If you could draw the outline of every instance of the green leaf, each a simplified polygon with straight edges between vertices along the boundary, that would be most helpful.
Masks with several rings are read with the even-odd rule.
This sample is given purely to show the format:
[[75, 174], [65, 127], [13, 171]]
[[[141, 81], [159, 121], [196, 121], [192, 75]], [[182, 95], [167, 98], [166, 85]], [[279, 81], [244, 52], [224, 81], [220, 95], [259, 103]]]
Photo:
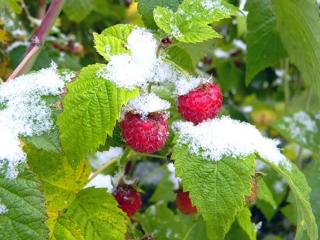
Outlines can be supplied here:
[[[320, 184], [320, 159], [315, 159], [311, 164], [307, 165], [305, 169], [304, 168], [304, 173], [309, 184], [312, 190], [311, 192], [310, 199], [313, 211], [315, 215], [318, 227], [319, 226], [320, 226], [320, 200], [319, 202], [320, 196], [320, 190], [319, 186]], [[318, 228], [318, 235], [320, 235], [320, 229]]]
[[127, 103], [130, 99], [138, 95], [138, 90], [128, 90], [121, 88], [117, 88], [114, 84], [107, 80], [97, 76], [97, 72], [102, 69], [105, 65], [101, 64], [97, 64], [88, 66], [82, 69], [76, 81], [68, 85], [68, 93], [63, 101], [63, 110], [58, 119], [58, 124], [60, 131], [61, 142], [64, 150], [70, 160], [74, 162], [84, 157], [88, 154], [94, 152], [100, 145], [104, 144], [107, 137], [112, 135], [116, 123], [120, 116], [120, 112], [123, 105]]
[[194, 44], [195, 43], [178, 43], [177, 46], [181, 48], [187, 52], [191, 57], [193, 62], [193, 66], [196, 67], [201, 59], [213, 48], [213, 41], [211, 40], [203, 42]]
[[35, 136], [24, 138], [23, 139], [27, 144], [31, 144], [37, 148], [38, 149], [44, 150], [50, 152], [55, 152], [57, 153], [61, 151], [60, 141], [59, 137], [59, 133], [57, 129], [55, 129], [51, 131], [51, 132], [43, 134], [44, 135]]
[[193, 61], [191, 57], [188, 53], [188, 52], [184, 50], [184, 49], [177, 46], [173, 46], [168, 49], [167, 52], [166, 51], [168, 57], [167, 57], [169, 61], [174, 63], [177, 66], [183, 70], [187, 71], [191, 73], [195, 73], [195, 67], [193, 63]]
[[242, 229], [246, 234], [250, 240], [255, 240], [256, 238], [256, 231], [255, 231], [253, 223], [251, 221], [251, 214], [250, 209], [245, 207], [240, 211], [236, 217], [236, 219], [238, 223]]
[[[56, 219], [51, 219], [47, 222], [48, 226], [53, 225], [52, 229], [52, 233], [50, 235], [50, 240], [85, 240], [78, 225], [68, 218], [64, 216], [63, 216]], [[50, 222], [53, 220], [53, 223]]]
[[320, 24], [319, 11], [315, 1], [313, 0], [284, 0], [280, 1], [276, 0], [272, 0], [273, 6], [277, 19], [277, 25], [283, 44], [287, 51], [291, 61], [294, 63], [301, 72], [304, 80], [313, 90], [314, 88], [319, 95], [320, 93], [320, 75], [318, 70], [320, 67]]
[[210, 240], [219, 240], [224, 238], [236, 216], [243, 207], [245, 203], [245, 196], [249, 195], [251, 191], [251, 183], [254, 172], [254, 164], [255, 154], [242, 159], [235, 159], [230, 157], [226, 157], [216, 162], [204, 159], [191, 153], [186, 145], [175, 145], [172, 157], [175, 161], [176, 175], [182, 179], [184, 191], [189, 191], [192, 202], [203, 216], [207, 227], [207, 235]]
[[69, 19], [78, 23], [85, 19], [93, 9], [93, 4], [92, 6], [91, 0], [65, 0], [65, 4], [63, 10], [65, 12]]
[[214, 38], [218, 38], [222, 37], [207, 24], [209, 24], [231, 16], [237, 14], [237, 8], [232, 5], [222, 1], [211, 2], [211, 1], [206, 2], [206, 3], [200, 0], [186, 0], [178, 7], [178, 11], [174, 12], [170, 9], [159, 6], [154, 9], [154, 19], [159, 28], [176, 38], [178, 40], [182, 42], [192, 43], [201, 42]]
[[17, 239], [26, 240], [40, 240], [47, 239], [48, 230], [45, 224], [46, 215], [44, 203], [44, 199], [39, 189], [40, 188], [40, 184], [35, 175], [28, 171], [24, 171], [18, 175], [17, 179], [0, 178], [0, 203], [4, 205], [8, 210], [0, 215], [0, 239], [8, 239], [13, 240]]
[[178, 6], [179, 6], [179, 0], [138, 0], [138, 8], [139, 12], [142, 16], [143, 20], [145, 24], [148, 28], [155, 29], [157, 26], [153, 18], [153, 11], [156, 6], [166, 7], [174, 11], [176, 11]]
[[81, 160], [76, 167], [72, 167], [67, 159], [60, 153], [55, 153], [37, 149], [33, 146], [27, 145], [24, 149], [27, 154], [29, 164], [32, 170], [37, 174], [41, 181], [46, 201], [46, 205], [49, 217], [57, 215], [59, 211], [64, 209], [69, 206], [71, 202], [75, 199], [77, 193], [87, 184], [89, 175], [91, 170], [87, 161]]
[[258, 177], [257, 180], [257, 190], [258, 188], [257, 202], [256, 204], [257, 206], [262, 212], [267, 219], [270, 220], [273, 216], [274, 215], [277, 208], [277, 204], [273, 196], [273, 194], [272, 192], [262, 177]]
[[256, 232], [254, 226], [254, 225], [251, 221], [251, 213], [249, 208], [244, 207], [238, 214], [236, 217], [236, 221], [233, 224], [230, 230], [225, 239], [226, 240], [231, 240], [235, 238], [236, 235], [237, 240], [255, 240], [256, 238]]
[[276, 25], [276, 18], [274, 14], [272, 9], [270, 0], [248, 0], [246, 7], [249, 12], [247, 20], [248, 27], [247, 42], [247, 47], [248, 51], [246, 57], [247, 66], [246, 77], [246, 83], [249, 84], [255, 75], [267, 67], [275, 63], [280, 59], [286, 57], [286, 52], [282, 44]]
[[98, 53], [104, 57], [105, 59], [109, 61], [111, 56], [116, 55], [123, 54], [127, 54], [131, 53], [129, 51], [126, 47], [127, 39], [132, 30], [133, 30], [133, 26], [128, 24], [118, 24], [104, 30], [100, 35], [96, 33], [93, 33], [95, 45], [95, 47]]
[[265, 163], [269, 164], [272, 168], [286, 180], [291, 189], [293, 196], [293, 200], [295, 204], [297, 213], [297, 229], [296, 236], [300, 236], [302, 234], [306, 231], [310, 239], [318, 239], [318, 230], [316, 222], [312, 210], [309, 197], [311, 190], [303, 173], [293, 164], [291, 164], [291, 169], [287, 169], [281, 166], [278, 166], [266, 160]]
[[280, 134], [291, 141], [296, 143], [308, 149], [312, 150], [316, 152], [320, 150], [320, 121], [314, 117], [310, 114], [305, 112], [298, 112], [296, 113], [285, 117], [273, 123], [272, 125], [276, 130], [280, 132]]
[[74, 201], [66, 211], [65, 216], [70, 219], [79, 226], [83, 239], [88, 240], [125, 239], [125, 235], [127, 230], [126, 226], [128, 222], [128, 218], [124, 212], [119, 208], [117, 206], [118, 204], [112, 195], [108, 194], [104, 189], [99, 189], [90, 188], [83, 190], [79, 193]]
[[142, 227], [145, 232], [154, 235], [155, 239], [168, 240], [177, 239], [175, 240], [186, 239], [190, 239], [185, 237], [191, 227], [190, 225], [192, 218], [183, 216], [179, 214], [175, 214], [168, 208], [164, 202], [160, 202], [151, 206], [146, 210], [144, 214], [138, 214], [136, 215]]
[[22, 7], [20, 5], [20, 0], [4, 0], [2, 1], [4, 2], [0, 1], [0, 6], [6, 6], [11, 10], [17, 14], [20, 14], [22, 10]]

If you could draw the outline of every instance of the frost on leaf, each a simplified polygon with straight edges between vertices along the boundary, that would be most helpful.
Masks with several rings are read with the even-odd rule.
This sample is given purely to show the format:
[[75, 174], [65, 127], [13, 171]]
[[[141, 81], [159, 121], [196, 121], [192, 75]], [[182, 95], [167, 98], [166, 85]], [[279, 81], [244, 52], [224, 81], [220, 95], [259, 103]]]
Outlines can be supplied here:
[[167, 101], [160, 98], [155, 94], [153, 93], [149, 93], [151, 94], [145, 94], [131, 100], [129, 102], [123, 109], [123, 112], [131, 112], [139, 114], [143, 116], [147, 116], [150, 113], [158, 112], [168, 110], [170, 107], [170, 103]]
[[203, 122], [197, 125], [190, 122], [175, 122], [174, 125], [175, 130], [179, 133], [178, 143], [183, 144], [188, 144], [190, 151], [195, 154], [200, 155], [213, 161], [218, 161], [225, 157], [229, 156], [235, 158], [240, 158], [248, 156], [254, 153], [258, 153], [260, 157], [269, 161], [277, 165], [281, 165], [289, 169], [291, 165], [290, 163], [280, 151], [277, 147], [277, 142], [262, 136], [260, 132], [252, 125], [235, 120], [225, 116], [224, 117]]
[[55, 65], [53, 63], [50, 68], [40, 70], [40, 71], [26, 75], [21, 76], [9, 82], [0, 85], [0, 105], [4, 107], [0, 109], [0, 142], [1, 146], [0, 153], [0, 165], [1, 173], [6, 175], [9, 178], [16, 178], [18, 173], [17, 166], [21, 163], [25, 162], [25, 155], [20, 146], [19, 137], [22, 136], [28, 137], [42, 134], [53, 128], [53, 122], [51, 118], [51, 112], [50, 108], [42, 97], [45, 96], [50, 96], [62, 94], [65, 82], [70, 78], [62, 78], [58, 73]]
[[176, 75], [175, 71], [170, 64], [166, 63], [162, 59], [157, 57], [157, 53], [158, 43], [150, 31], [138, 29], [133, 30], [129, 36], [127, 42], [127, 48], [130, 50], [131, 54], [122, 54], [111, 56], [109, 64], [96, 74], [100, 77], [104, 78], [114, 83], [119, 87], [123, 87], [128, 89], [132, 89], [136, 87], [146, 87], [148, 83], [161, 83], [172, 79]]

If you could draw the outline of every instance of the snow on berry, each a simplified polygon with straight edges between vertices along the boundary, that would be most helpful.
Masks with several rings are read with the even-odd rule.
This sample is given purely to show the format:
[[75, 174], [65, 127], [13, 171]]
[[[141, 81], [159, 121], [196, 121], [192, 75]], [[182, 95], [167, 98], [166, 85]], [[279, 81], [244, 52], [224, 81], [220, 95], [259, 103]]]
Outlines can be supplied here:
[[147, 117], [143, 117], [139, 114], [128, 112], [120, 123], [120, 125], [122, 136], [127, 144], [136, 151], [144, 153], [153, 153], [162, 149], [165, 144], [169, 134], [168, 127], [167, 119], [165, 115], [161, 113], [150, 113]]
[[188, 215], [192, 215], [197, 213], [197, 208], [194, 206], [193, 206], [189, 196], [189, 192], [187, 192], [179, 191], [176, 196], [176, 203], [177, 207], [183, 214]]
[[190, 91], [184, 95], [179, 96], [177, 101], [178, 109], [180, 113], [185, 120], [191, 121], [196, 124], [208, 119], [212, 119], [217, 115], [220, 110], [222, 106], [222, 93], [218, 85], [214, 83], [205, 83]]
[[21, 163], [25, 162], [25, 155], [20, 145], [18, 136], [28, 136], [39, 135], [50, 130], [53, 126], [53, 122], [51, 118], [51, 110], [41, 96], [47, 96], [58, 95], [62, 93], [66, 81], [69, 80], [69, 76], [65, 77], [61, 77], [57, 72], [56, 65], [52, 64], [51, 68], [43, 69], [37, 72], [21, 76], [9, 82], [3, 83], [0, 87], [0, 146], [0, 165], [1, 173], [5, 174], [7, 178], [15, 178], [18, 174], [17, 166]]
[[140, 193], [135, 190], [132, 185], [121, 185], [119, 186], [118, 186], [114, 194], [115, 198], [116, 199], [118, 203], [120, 208], [130, 217], [140, 209], [142, 204]]
[[292, 167], [290, 163], [277, 147], [277, 141], [264, 137], [253, 125], [234, 120], [227, 116], [225, 116], [220, 118], [209, 120], [196, 125], [190, 122], [186, 122], [178, 121], [173, 124], [175, 131], [177, 131], [179, 136], [178, 141], [179, 144], [187, 144], [191, 152], [197, 155], [201, 155], [203, 157], [212, 161], [220, 161], [223, 157], [230, 156], [236, 158], [242, 158], [254, 153], [258, 153], [260, 157], [277, 165], [281, 165], [289, 170]]
[[176, 72], [171, 65], [165, 62], [160, 58], [157, 57], [158, 41], [153, 37], [152, 33], [143, 29], [137, 28], [132, 31], [128, 38], [127, 48], [131, 51], [131, 55], [123, 54], [111, 56], [110, 62], [107, 66], [97, 73], [98, 76], [106, 79], [114, 83], [119, 87], [123, 87], [129, 89], [136, 87], [146, 87], [150, 83], [159, 83], [171, 80], [176, 74]]
[[162, 112], [169, 109], [171, 104], [167, 101], [160, 98], [155, 94], [153, 93], [149, 93], [151, 94], [145, 94], [137, 97], [129, 101], [129, 103], [123, 108], [123, 112], [130, 112], [138, 114], [146, 118], [149, 113]]

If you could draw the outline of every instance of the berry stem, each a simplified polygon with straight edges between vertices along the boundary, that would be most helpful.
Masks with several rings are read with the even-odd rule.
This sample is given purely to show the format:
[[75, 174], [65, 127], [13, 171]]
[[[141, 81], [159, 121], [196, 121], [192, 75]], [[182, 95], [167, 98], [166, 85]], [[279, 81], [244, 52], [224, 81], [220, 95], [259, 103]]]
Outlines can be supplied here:
[[105, 170], [114, 163], [120, 159], [118, 156], [117, 158], [115, 158], [109, 161], [104, 164], [93, 173], [90, 177], [88, 181], [89, 182], [90, 182], [97, 176]]
[[162, 159], [167, 160], [167, 158], [168, 157], [159, 155], [151, 154], [143, 153], [139, 153], [140, 156], [142, 156], [154, 158]]

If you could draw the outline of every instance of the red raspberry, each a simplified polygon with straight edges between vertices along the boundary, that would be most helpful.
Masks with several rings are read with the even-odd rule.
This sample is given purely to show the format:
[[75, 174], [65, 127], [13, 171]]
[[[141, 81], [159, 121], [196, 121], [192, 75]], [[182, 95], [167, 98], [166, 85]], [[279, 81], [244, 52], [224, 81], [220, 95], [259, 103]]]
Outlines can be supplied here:
[[222, 100], [223, 98], [221, 90], [217, 84], [213, 83], [205, 83], [194, 89], [185, 95], [179, 96], [178, 99], [178, 109], [183, 118], [188, 121], [192, 121], [195, 125], [205, 120], [214, 118], [220, 110], [222, 106]]
[[120, 208], [130, 217], [141, 208], [142, 202], [140, 194], [130, 185], [122, 185], [118, 186], [116, 191], [114, 194], [114, 196], [118, 203]]
[[120, 121], [120, 129], [121, 127], [122, 136], [127, 144], [136, 151], [144, 153], [153, 153], [160, 150], [164, 146], [169, 134], [167, 120], [165, 116], [161, 113], [151, 113], [145, 118], [138, 114], [134, 114], [129, 112], [125, 116], [124, 120]]
[[194, 206], [193, 206], [189, 197], [189, 192], [187, 192], [179, 191], [176, 196], [176, 203], [177, 207], [183, 214], [188, 215], [192, 215], [196, 213], [197, 213], [197, 208]]

